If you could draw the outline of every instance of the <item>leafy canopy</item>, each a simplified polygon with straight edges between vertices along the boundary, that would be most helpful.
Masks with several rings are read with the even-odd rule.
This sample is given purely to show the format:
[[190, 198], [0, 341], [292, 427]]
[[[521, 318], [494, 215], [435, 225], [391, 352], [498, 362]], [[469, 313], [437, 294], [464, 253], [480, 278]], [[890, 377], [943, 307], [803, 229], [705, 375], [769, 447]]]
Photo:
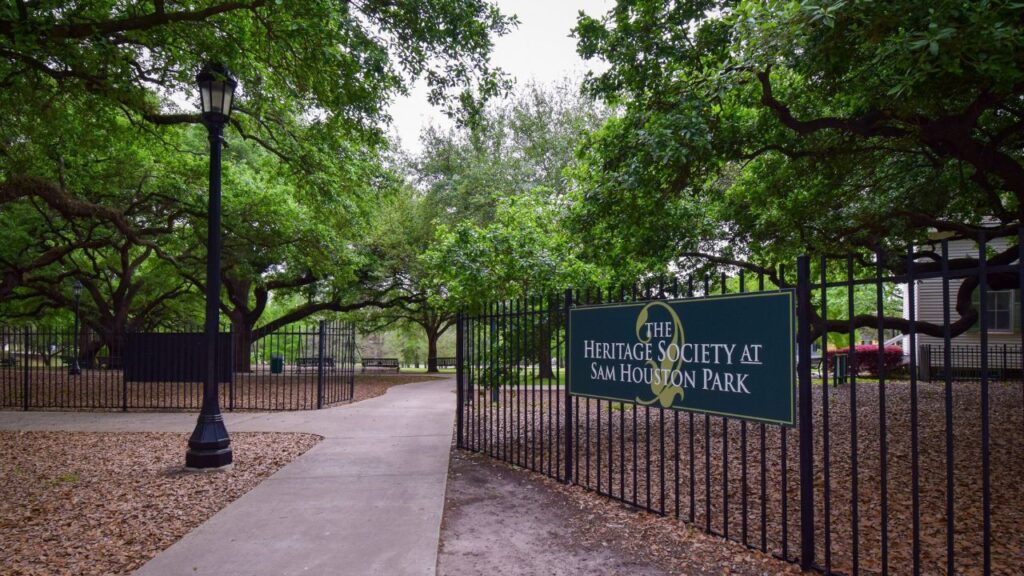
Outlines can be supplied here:
[[1024, 185], [1024, 5], [1010, 0], [909, 0], [898, 2], [831, 0], [686, 0], [668, 3], [649, 0], [621, 0], [602, 17], [581, 16], [575, 31], [581, 56], [607, 60], [608, 70], [587, 78], [588, 92], [622, 108], [623, 113], [593, 136], [575, 173], [579, 186], [573, 223], [599, 260], [660, 262], [707, 253], [779, 263], [800, 252], [837, 254], [857, 246], [876, 247], [923, 239], [931, 228], [970, 238], [988, 216], [1007, 234], [1021, 221]]
[[201, 283], [204, 246], [207, 142], [193, 105], [196, 71], [210, 59], [225, 63], [240, 79], [225, 149], [224, 200], [226, 310], [245, 311], [250, 324], [265, 310], [270, 289], [300, 300], [295, 313], [340, 306], [358, 290], [379, 285], [381, 274], [357, 247], [379, 191], [392, 183], [381, 155], [387, 102], [419, 77], [429, 85], [431, 102], [467, 120], [483, 99], [503, 89], [506, 80], [488, 62], [493, 36], [506, 33], [516, 23], [487, 0], [275, 1], [119, 2], [92, 0], [84, 2], [11, 2], [0, 5], [0, 166], [0, 218], [17, 223], [3, 231], [1, 294], [5, 296], [29, 284], [93, 273], [80, 266], [87, 250], [125, 249], [173, 263], [178, 287]]
[[433, 213], [437, 227], [436, 238], [426, 255], [426, 269], [432, 271], [428, 281], [450, 306], [479, 304], [496, 298], [513, 297], [560, 289], [598, 273], [577, 258], [578, 248], [563, 226], [572, 184], [566, 172], [585, 133], [598, 127], [608, 115], [606, 109], [579, 95], [576, 83], [566, 81], [552, 86], [528, 85], [506, 100], [491, 104], [476, 125], [446, 131], [430, 130], [424, 134], [424, 152], [414, 165], [414, 176], [423, 193], [421, 203]]

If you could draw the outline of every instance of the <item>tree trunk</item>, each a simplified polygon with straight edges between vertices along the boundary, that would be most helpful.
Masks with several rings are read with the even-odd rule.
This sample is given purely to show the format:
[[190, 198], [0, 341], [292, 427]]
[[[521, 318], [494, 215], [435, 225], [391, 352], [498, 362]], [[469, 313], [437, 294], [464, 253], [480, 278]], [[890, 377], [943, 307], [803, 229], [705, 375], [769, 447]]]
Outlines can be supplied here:
[[428, 346], [427, 367], [427, 373], [435, 373], [439, 372], [437, 364], [437, 344], [439, 337], [438, 331], [432, 331], [428, 330], [427, 333]]
[[91, 338], [90, 335], [84, 335], [80, 345], [79, 358], [80, 367], [85, 368], [96, 368], [96, 358], [100, 350], [103, 346], [103, 341], [99, 338]]
[[234, 372], [239, 373], [247, 373], [251, 372], [251, 359], [252, 333], [247, 322], [243, 319], [231, 317]]
[[104, 339], [104, 343], [107, 348], [107, 368], [115, 369], [120, 369], [123, 365], [123, 356], [127, 332], [125, 328], [121, 327], [117, 327], [110, 331]]

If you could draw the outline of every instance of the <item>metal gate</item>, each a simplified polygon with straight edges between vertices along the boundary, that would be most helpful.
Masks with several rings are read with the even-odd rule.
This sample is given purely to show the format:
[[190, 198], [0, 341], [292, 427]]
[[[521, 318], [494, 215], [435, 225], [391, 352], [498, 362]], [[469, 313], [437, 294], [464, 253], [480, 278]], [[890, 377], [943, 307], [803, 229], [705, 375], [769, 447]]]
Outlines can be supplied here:
[[[680, 521], [792, 562], [827, 573], [1004, 574], [1024, 572], [1024, 488], [1019, 480], [1024, 474], [1024, 381], [1021, 374], [1024, 312], [1018, 287], [1024, 285], [1020, 243], [1013, 238], [979, 237], [976, 243], [937, 242], [898, 254], [879, 253], [813, 261], [802, 256], [792, 269], [733, 268], [693, 278], [652, 279], [635, 286], [581, 290], [511, 300], [464, 312], [458, 319], [458, 445]], [[671, 298], [701, 298], [713, 294], [763, 290], [793, 286], [798, 293], [798, 426], [794, 429], [734, 419], [570, 395], [565, 385], [566, 319], [573, 305]]]
[[[78, 374], [69, 369], [78, 351], [83, 349], [82, 336], [70, 330], [0, 327], [0, 409], [118, 410], [147, 409], [194, 410], [202, 406], [202, 369], [205, 344], [201, 332], [185, 330], [126, 335], [120, 354], [104, 353], [81, 359]], [[231, 332], [222, 332], [218, 353], [220, 372], [220, 406], [226, 410], [291, 410], [316, 409], [354, 399], [355, 329], [351, 322], [321, 321], [305, 325], [288, 325], [251, 341], [240, 341]]]

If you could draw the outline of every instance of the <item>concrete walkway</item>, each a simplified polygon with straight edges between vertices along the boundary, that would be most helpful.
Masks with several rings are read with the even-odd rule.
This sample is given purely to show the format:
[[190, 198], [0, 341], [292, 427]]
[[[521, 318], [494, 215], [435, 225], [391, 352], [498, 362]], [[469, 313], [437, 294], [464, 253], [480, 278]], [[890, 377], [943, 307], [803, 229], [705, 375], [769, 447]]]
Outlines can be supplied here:
[[[323, 575], [434, 575], [454, 419], [454, 379], [447, 379], [393, 387], [383, 396], [346, 406], [317, 411], [226, 414], [229, 432], [257, 431], [306, 432], [322, 435], [324, 440], [185, 536], [134, 573], [139, 576], [198, 575], [280, 576], [298, 574]], [[0, 430], [150, 431], [190, 432], [195, 422], [195, 414], [0, 412]]]

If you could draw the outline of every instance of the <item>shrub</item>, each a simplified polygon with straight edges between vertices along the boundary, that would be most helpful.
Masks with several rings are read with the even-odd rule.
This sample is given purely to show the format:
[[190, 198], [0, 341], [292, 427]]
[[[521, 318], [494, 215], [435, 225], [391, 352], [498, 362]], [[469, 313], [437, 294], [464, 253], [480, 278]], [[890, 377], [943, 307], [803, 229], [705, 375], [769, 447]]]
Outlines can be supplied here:
[[[858, 374], [866, 374], [874, 376], [878, 376], [878, 365], [879, 345], [857, 345], [852, 356], [848, 347], [840, 349], [826, 351], [826, 365], [829, 372], [833, 370], [833, 357], [837, 354], [847, 354], [848, 372]], [[899, 346], [892, 345], [884, 347], [883, 354], [883, 361], [885, 373], [890, 373], [901, 365], [903, 360], [903, 349]]]

